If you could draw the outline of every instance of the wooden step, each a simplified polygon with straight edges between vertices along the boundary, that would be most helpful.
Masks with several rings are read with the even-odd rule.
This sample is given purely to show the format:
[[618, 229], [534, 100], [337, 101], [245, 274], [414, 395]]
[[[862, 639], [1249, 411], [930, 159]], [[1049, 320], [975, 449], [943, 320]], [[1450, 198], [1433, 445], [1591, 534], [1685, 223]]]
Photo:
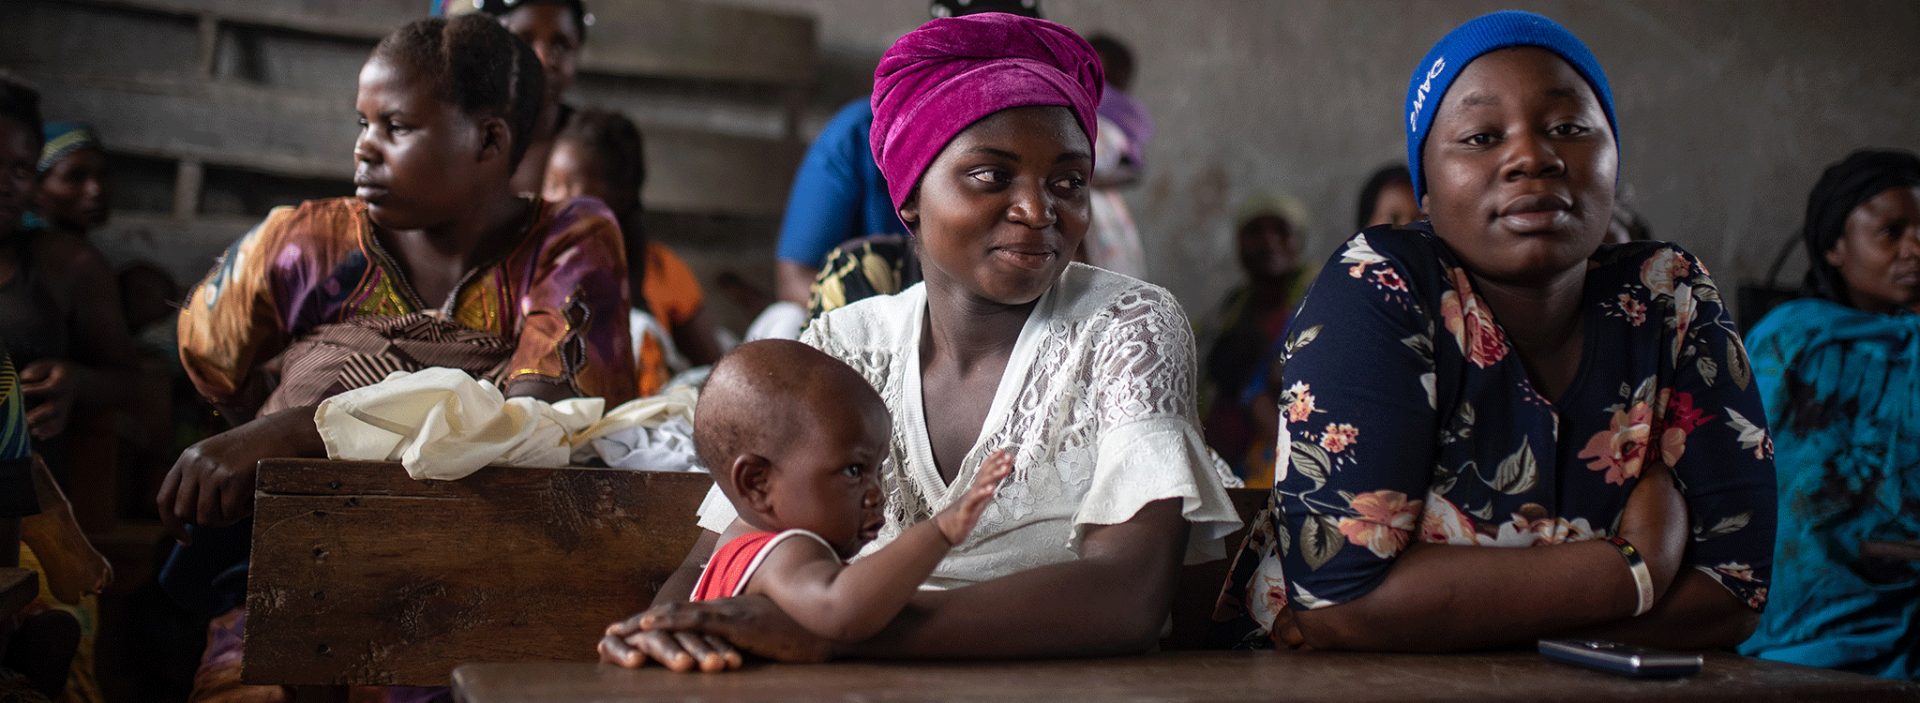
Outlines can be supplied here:
[[[93, 122], [115, 152], [247, 170], [288, 178], [350, 180], [354, 166], [351, 157], [356, 128], [351, 110], [336, 102], [288, 92], [217, 82], [133, 82], [111, 77], [45, 76], [43, 82], [62, 86], [44, 96], [43, 113]], [[669, 211], [775, 217], [784, 210], [788, 186], [805, 148], [797, 142], [709, 133], [677, 128], [647, 127], [649, 181], [644, 196], [649, 207]]]
[[401, 25], [425, 15], [428, 4], [423, 0], [353, 0], [346, 2], [335, 0], [56, 0], [63, 3], [191, 18], [207, 18], [220, 22], [282, 29], [318, 35], [357, 39], [374, 42]]
[[590, 29], [581, 62], [582, 71], [614, 75], [671, 77], [687, 79], [755, 82], [797, 86], [811, 85], [816, 69], [816, 20], [812, 16], [681, 0], [595, 0], [590, 7], [597, 23]]
[[[816, 68], [816, 21], [812, 16], [680, 0], [595, 0], [590, 7], [596, 20], [581, 58], [582, 72], [638, 77], [752, 82], [794, 86], [811, 85]], [[363, 43], [369, 47], [397, 27], [426, 15], [427, 0], [88, 0], [24, 0], [32, 3], [59, 4], [142, 14], [200, 23], [276, 30]]]

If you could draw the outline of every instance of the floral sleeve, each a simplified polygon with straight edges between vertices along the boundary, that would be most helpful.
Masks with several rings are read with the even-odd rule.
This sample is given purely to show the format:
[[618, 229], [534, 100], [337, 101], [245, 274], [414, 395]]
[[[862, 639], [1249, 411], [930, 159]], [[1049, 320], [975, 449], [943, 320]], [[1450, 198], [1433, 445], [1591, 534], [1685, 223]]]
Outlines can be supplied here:
[[631, 341], [628, 332], [626, 264], [620, 230], [609, 212], [597, 200], [577, 199], [561, 205], [550, 226], [554, 229], [538, 258], [532, 284], [519, 303], [525, 311], [508, 380], [530, 375], [569, 382], [578, 393], [605, 398], [610, 408], [632, 398], [637, 387]]
[[1772, 443], [1749, 358], [1711, 277], [1695, 257], [1671, 245], [1654, 254], [1642, 267], [1641, 284], [1666, 313], [1670, 344], [1661, 351], [1672, 365], [1672, 374], [1660, 401], [1652, 433], [1661, 459], [1674, 470], [1687, 504], [1693, 537], [1686, 563], [1710, 576], [1755, 610], [1764, 607], [1774, 548], [1776, 493]]
[[1435, 435], [1440, 425], [1435, 407], [1434, 326], [1416, 300], [1402, 266], [1377, 252], [1362, 232], [1344, 244], [1338, 258], [1321, 272], [1291, 323], [1285, 344], [1280, 400], [1281, 421], [1274, 492], [1277, 509], [1274, 539], [1281, 558], [1289, 603], [1296, 608], [1309, 609], [1350, 601], [1366, 594], [1383, 580], [1394, 559], [1418, 534], [1422, 503], [1432, 479]]
[[287, 265], [289, 232], [300, 228], [319, 229], [327, 225], [324, 213], [316, 213], [310, 208], [275, 208], [259, 225], [231, 245], [182, 306], [178, 321], [179, 349], [184, 369], [198, 391], [212, 403], [241, 420], [249, 419], [266, 397], [271, 385], [260, 377], [262, 363], [280, 353], [291, 342], [281, 303], [292, 295], [282, 283]]

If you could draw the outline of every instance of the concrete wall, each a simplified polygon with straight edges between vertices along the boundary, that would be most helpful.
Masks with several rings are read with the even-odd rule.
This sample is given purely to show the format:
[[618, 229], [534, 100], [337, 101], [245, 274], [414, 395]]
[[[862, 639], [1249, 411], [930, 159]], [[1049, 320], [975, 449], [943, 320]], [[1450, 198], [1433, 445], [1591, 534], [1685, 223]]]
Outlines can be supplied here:
[[[1270, 189], [1304, 197], [1316, 215], [1310, 249], [1318, 259], [1349, 233], [1357, 191], [1372, 168], [1404, 157], [1401, 103], [1412, 65], [1450, 28], [1483, 12], [1517, 5], [1557, 18], [1585, 39], [1606, 67], [1615, 92], [1623, 142], [1622, 173], [1659, 238], [1677, 241], [1706, 259], [1726, 287], [1757, 277], [1800, 220], [1807, 192], [1823, 167], [1862, 145], [1920, 148], [1920, 3], [1896, 1], [1673, 0], [1624, 2], [1391, 2], [1380, 0], [1178, 0], [1042, 0], [1045, 14], [1086, 33], [1109, 32], [1132, 44], [1140, 66], [1134, 92], [1154, 113], [1160, 130], [1148, 150], [1150, 178], [1128, 196], [1146, 236], [1152, 278], [1174, 290], [1196, 316], [1211, 308], [1232, 280], [1213, 273], [1233, 269], [1228, 218], [1237, 200]], [[916, 0], [723, 0], [818, 14], [822, 79], [808, 128], [817, 130], [826, 110], [867, 90], [872, 65], [892, 40], [925, 19], [925, 4]], [[1803, 266], [1797, 257], [1786, 270], [1796, 280]]]

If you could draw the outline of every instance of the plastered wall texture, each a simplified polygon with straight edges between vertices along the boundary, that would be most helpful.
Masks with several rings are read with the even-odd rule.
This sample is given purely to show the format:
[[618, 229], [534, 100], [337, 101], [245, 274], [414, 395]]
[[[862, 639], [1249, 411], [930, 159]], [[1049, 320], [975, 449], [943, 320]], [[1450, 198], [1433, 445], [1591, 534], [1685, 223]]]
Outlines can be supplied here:
[[[1402, 99], [1414, 63], [1450, 28], [1483, 12], [1514, 7], [1546, 14], [1565, 24], [1587, 41], [1610, 75], [1621, 125], [1623, 178], [1658, 238], [1677, 242], [1705, 259], [1724, 289], [1761, 276], [1773, 255], [1799, 225], [1807, 193], [1825, 165], [1864, 145], [1920, 149], [1920, 3], [1691, 0], [1616, 2], [1530, 2], [1335, 0], [1041, 0], [1046, 15], [1084, 32], [1108, 32], [1131, 44], [1139, 65], [1133, 93], [1154, 113], [1159, 129], [1147, 152], [1151, 175], [1127, 196], [1145, 237], [1151, 278], [1173, 290], [1196, 319], [1206, 316], [1236, 279], [1218, 272], [1236, 270], [1229, 220], [1235, 202], [1260, 191], [1286, 191], [1305, 199], [1314, 212], [1308, 256], [1322, 261], [1352, 229], [1356, 194], [1371, 169], [1404, 158]], [[819, 16], [821, 73], [809, 127], [815, 131], [833, 107], [866, 91], [872, 65], [893, 39], [926, 19], [925, 4], [914, 0], [725, 0]], [[1796, 280], [1805, 265], [1796, 253], [1782, 278]]]

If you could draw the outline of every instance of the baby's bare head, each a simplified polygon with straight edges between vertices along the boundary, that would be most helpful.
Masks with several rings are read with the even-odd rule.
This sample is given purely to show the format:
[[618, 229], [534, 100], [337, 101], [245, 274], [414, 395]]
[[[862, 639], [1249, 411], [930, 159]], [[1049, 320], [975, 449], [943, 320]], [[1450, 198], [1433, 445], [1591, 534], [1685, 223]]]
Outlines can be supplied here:
[[[883, 454], [891, 431], [891, 418], [883, 401], [866, 379], [839, 360], [803, 343], [785, 340], [761, 340], [741, 345], [717, 363], [702, 388], [695, 411], [694, 436], [697, 453], [718, 485], [745, 518], [750, 518], [747, 502], [742, 500], [740, 464], [763, 463], [770, 469], [792, 468], [835, 460], [855, 446], [875, 447]], [[833, 471], [843, 467], [829, 465], [816, 468]]]

